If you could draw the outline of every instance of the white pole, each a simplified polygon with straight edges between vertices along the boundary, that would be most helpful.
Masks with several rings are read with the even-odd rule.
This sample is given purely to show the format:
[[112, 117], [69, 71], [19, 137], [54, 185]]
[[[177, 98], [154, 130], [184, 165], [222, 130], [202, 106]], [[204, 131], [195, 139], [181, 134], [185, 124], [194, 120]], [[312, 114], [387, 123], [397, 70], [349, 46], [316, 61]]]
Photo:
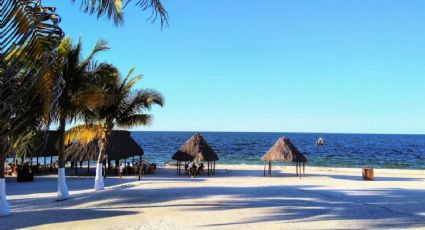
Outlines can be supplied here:
[[95, 191], [104, 190], [104, 185], [102, 171], [103, 164], [101, 163], [97, 163], [96, 168], [95, 184], [94, 187]]
[[65, 178], [65, 168], [59, 168], [58, 171], [58, 187], [57, 196], [57, 200], [65, 200], [69, 198], [70, 197], [69, 194], [68, 189]]
[[5, 178], [0, 178], [0, 216], [5, 216], [10, 214], [10, 210], [9, 205], [7, 201], [5, 189]]

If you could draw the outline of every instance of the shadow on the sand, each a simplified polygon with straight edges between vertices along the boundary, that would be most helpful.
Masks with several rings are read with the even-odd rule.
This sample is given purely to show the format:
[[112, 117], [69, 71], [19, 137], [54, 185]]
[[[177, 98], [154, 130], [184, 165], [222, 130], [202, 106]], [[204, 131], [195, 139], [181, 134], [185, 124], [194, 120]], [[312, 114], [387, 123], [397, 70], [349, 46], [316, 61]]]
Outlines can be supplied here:
[[[44, 193], [53, 193], [57, 192], [57, 178], [50, 176], [40, 176], [35, 178], [33, 182], [16, 182], [16, 178], [10, 177], [6, 178], [6, 194], [10, 196], [15, 195], [27, 195], [35, 193], [39, 194]], [[205, 177], [200, 176], [191, 178], [187, 176], [174, 176], [158, 177], [159, 175], [151, 175], [147, 176], [141, 177], [141, 182], [144, 182], [148, 181], [157, 183], [194, 182], [198, 182], [205, 181]], [[94, 177], [67, 177], [67, 183], [69, 191], [74, 191], [89, 190], [94, 188]], [[137, 176], [125, 176], [121, 178], [117, 177], [109, 177], [104, 179], [105, 187], [118, 186], [139, 181]], [[34, 183], [40, 184], [41, 182], [44, 186], [37, 186], [37, 189], [34, 189]], [[91, 179], [93, 182], [92, 184], [88, 183], [81, 183], [82, 181], [86, 181]]]
[[15, 229], [29, 227], [35, 227], [37, 226], [55, 223], [62, 223], [76, 221], [98, 219], [117, 216], [130, 215], [138, 212], [132, 211], [106, 210], [88, 209], [53, 209], [51, 210], [39, 210], [29, 211], [15, 212], [11, 215], [3, 217], [1, 217], [1, 224], [0, 229]]
[[[16, 178], [6, 178], [6, 194], [10, 196], [11, 195], [26, 195], [34, 193], [53, 193], [57, 192], [57, 178], [50, 176], [39, 176], [35, 177], [33, 182], [16, 182]], [[94, 177], [67, 177], [67, 183], [69, 191], [77, 191], [90, 189], [94, 189]], [[124, 177], [122, 178], [114, 177], [104, 179], [105, 186], [115, 186], [132, 182], [137, 181], [137, 177]], [[92, 184], [88, 183], [81, 183], [82, 181], [86, 181], [91, 179], [93, 182]], [[34, 184], [40, 184], [40, 183], [44, 186], [37, 186], [37, 189], [34, 189]]]
[[188, 209], [199, 211], [215, 211], [233, 209], [249, 209], [254, 207], [261, 208], [274, 208], [273, 211], [268, 211], [268, 215], [260, 214], [255, 214], [246, 219], [235, 221], [205, 225], [206, 227], [229, 226], [236, 226], [240, 224], [268, 222], [290, 223], [314, 221], [333, 221], [337, 220], [350, 221], [361, 221], [363, 229], [411, 228], [416, 227], [425, 227], [425, 218], [422, 214], [425, 210], [424, 206], [425, 202], [423, 197], [425, 194], [423, 190], [389, 189], [363, 190], [353, 190], [331, 191], [311, 186], [271, 186], [264, 189], [269, 190], [260, 195], [254, 195], [259, 188], [242, 188], [243, 192], [233, 192], [227, 188], [225, 193], [234, 196], [235, 199], [225, 203], [209, 203], [190, 206]]
[[[216, 223], [200, 227], [227, 226], [234, 226], [239, 224], [269, 222], [276, 222], [283, 223], [309, 221], [331, 221], [335, 220], [354, 221], [361, 221], [364, 227], [377, 229], [421, 227], [425, 226], [425, 219], [422, 215], [425, 211], [424, 190], [390, 189], [358, 190], [348, 190], [332, 191], [313, 186], [269, 186], [265, 187], [196, 187], [153, 189], [142, 189], [139, 196], [135, 196], [129, 191], [123, 191], [119, 199], [112, 194], [106, 206], [111, 206], [121, 209], [133, 209], [178, 207], [184, 210], [190, 210], [198, 212], [221, 211], [234, 209], [273, 208], [266, 214], [251, 214], [249, 218], [225, 223]], [[218, 201], [209, 201], [205, 199], [214, 196], [224, 196], [231, 197], [224, 202]], [[169, 205], [162, 203], [177, 199], [182, 203]]]

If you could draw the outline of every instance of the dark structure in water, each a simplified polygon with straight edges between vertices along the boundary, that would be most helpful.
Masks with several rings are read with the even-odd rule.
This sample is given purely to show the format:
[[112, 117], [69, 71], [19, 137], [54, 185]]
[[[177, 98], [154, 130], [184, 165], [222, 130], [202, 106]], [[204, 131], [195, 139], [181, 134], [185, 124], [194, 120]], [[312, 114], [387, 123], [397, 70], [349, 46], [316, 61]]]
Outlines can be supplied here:
[[319, 137], [316, 142], [316, 145], [319, 146], [325, 145], [324, 144], [324, 139], [321, 137]]

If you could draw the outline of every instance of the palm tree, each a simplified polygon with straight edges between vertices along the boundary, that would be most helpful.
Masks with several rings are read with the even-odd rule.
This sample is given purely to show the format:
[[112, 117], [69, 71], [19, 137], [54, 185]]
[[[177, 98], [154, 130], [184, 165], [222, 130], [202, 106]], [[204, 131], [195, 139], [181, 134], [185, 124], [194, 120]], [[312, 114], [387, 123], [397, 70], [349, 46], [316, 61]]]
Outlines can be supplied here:
[[68, 190], [65, 180], [65, 128], [66, 124], [76, 121], [80, 118], [84, 111], [94, 107], [101, 101], [103, 92], [99, 83], [100, 76], [104, 76], [107, 72], [116, 73], [115, 67], [105, 63], [97, 64], [93, 60], [96, 54], [108, 49], [107, 43], [99, 40], [89, 55], [85, 58], [81, 58], [82, 44], [81, 40], [74, 46], [69, 38], [64, 38], [58, 48], [57, 75], [62, 75], [65, 82], [62, 92], [58, 99], [57, 115], [55, 118], [58, 124], [58, 201], [69, 198]]
[[[62, 79], [54, 74], [48, 74], [50, 67], [55, 59], [53, 54], [56, 47], [63, 36], [62, 31], [58, 25], [60, 18], [55, 12], [55, 7], [45, 7], [37, 0], [25, 0], [19, 1], [5, 0], [0, 8], [1, 31], [8, 36], [0, 36], [0, 83], [0, 216], [6, 215], [10, 213], [5, 191], [4, 167], [5, 155], [4, 149], [8, 146], [7, 142], [23, 143], [21, 136], [32, 137], [36, 131], [42, 127], [46, 128], [50, 125], [51, 111], [56, 112], [57, 100], [63, 85]], [[154, 21], [159, 15], [161, 21], [161, 25], [168, 24], [168, 15], [159, 0], [81, 0], [81, 7], [86, 13], [95, 14], [99, 17], [104, 15], [113, 20], [115, 25], [123, 25], [123, 10], [128, 4], [133, 3], [144, 10], [152, 8], [152, 14], [150, 18]], [[38, 87], [38, 89], [46, 88], [49, 90], [33, 90]], [[59, 121], [64, 118], [59, 116]]]
[[149, 89], [132, 90], [133, 86], [142, 78], [142, 75], [138, 75], [130, 79], [135, 69], [131, 69], [123, 80], [119, 82], [119, 78], [111, 79], [105, 84], [105, 89], [107, 90], [108, 102], [92, 110], [86, 112], [85, 117], [86, 124], [77, 126], [67, 131], [66, 141], [77, 141], [81, 143], [88, 143], [96, 138], [98, 140], [99, 152], [97, 163], [96, 172], [95, 183], [94, 187], [96, 191], [104, 189], [102, 174], [102, 166], [105, 155], [105, 148], [112, 130], [116, 127], [126, 128], [130, 128], [142, 125], [149, 125], [152, 121], [152, 115], [146, 113], [154, 105], [164, 106], [164, 101], [163, 96], [157, 91]]
[[[62, 31], [58, 26], [60, 19], [52, 7], [44, 7], [34, 1], [5, 1], [0, 8], [0, 23], [3, 36], [0, 36], [0, 85], [0, 216], [6, 215], [10, 213], [5, 191], [4, 166], [6, 148], [12, 143], [18, 143], [25, 136], [30, 136], [32, 132], [42, 127], [47, 127], [49, 123], [49, 116], [41, 115], [45, 110], [42, 108], [52, 108], [55, 104], [55, 96], [60, 93], [61, 88], [60, 81], [52, 82], [50, 90], [46, 91], [36, 90], [44, 78], [47, 67], [52, 63], [54, 51], [63, 35]], [[51, 100], [45, 100], [39, 101], [47, 98]]]

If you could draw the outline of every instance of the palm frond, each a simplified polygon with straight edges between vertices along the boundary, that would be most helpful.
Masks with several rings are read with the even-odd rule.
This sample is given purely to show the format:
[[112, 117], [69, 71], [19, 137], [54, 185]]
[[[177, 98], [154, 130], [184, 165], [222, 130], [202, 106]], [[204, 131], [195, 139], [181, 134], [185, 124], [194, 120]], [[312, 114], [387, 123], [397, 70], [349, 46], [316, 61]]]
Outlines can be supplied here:
[[[146, 111], [151, 109], [152, 105], [159, 105], [162, 107], [164, 104], [164, 100], [161, 94], [154, 90], [139, 90], [134, 97], [128, 99], [128, 102], [122, 104], [121, 107], [122, 110], [118, 112], [117, 119], [117, 123], [126, 123], [127, 118], [133, 117], [133, 116], [138, 114], [138, 113]], [[142, 123], [137, 125], [143, 125]], [[131, 95], [126, 95], [129, 97]]]
[[[160, 0], [97, 0], [80, 0], [81, 3], [80, 8], [82, 11], [91, 14], [96, 14], [98, 18], [105, 15], [108, 19], [112, 19], [115, 26], [122, 26], [124, 21], [124, 14], [123, 9], [132, 2], [134, 5], [139, 7], [143, 10], [151, 9], [152, 10], [151, 14], [148, 18], [152, 23], [155, 22], [158, 17], [160, 18], [161, 26], [168, 26], [168, 14]], [[70, 1], [74, 2], [77, 0], [72, 0]]]
[[127, 83], [128, 80], [135, 71], [135, 68], [131, 68], [128, 72], [127, 74], [121, 82], [120, 86], [118, 90], [118, 92], [122, 92], [122, 91], [125, 87]]
[[[108, 19], [112, 19], [115, 25], [118, 26], [122, 26], [124, 20], [123, 17], [122, 4], [122, 0], [81, 0], [81, 4], [80, 9], [84, 12], [91, 14], [96, 14], [98, 18], [104, 15], [106, 15]], [[72, 0], [70, 1], [74, 2], [77, 0]]]
[[119, 72], [117, 68], [113, 65], [108, 63], [102, 63], [92, 62], [90, 66], [88, 68], [88, 73], [96, 83], [101, 85], [104, 87], [109, 87], [113, 86], [117, 84], [119, 80]]
[[65, 136], [65, 144], [69, 144], [75, 142], [77, 142], [83, 144], [87, 144], [97, 138], [101, 138], [104, 137], [105, 133], [105, 129], [100, 125], [96, 124], [86, 124], [82, 125], [79, 125], [72, 128], [66, 131]]
[[143, 78], [143, 75], [138, 75], [134, 77], [125, 85], [124, 90], [129, 91], [134, 85], [136, 83]]
[[148, 114], [136, 114], [134, 115], [128, 116], [122, 119], [118, 119], [117, 121], [117, 125], [120, 127], [125, 128], [130, 128], [138, 126], [143, 126], [150, 125], [152, 122], [152, 116]]
[[[84, 67], [90, 63], [96, 54], [103, 51], [109, 50], [109, 48], [108, 43], [104, 40], [101, 39], [97, 41], [94, 47], [87, 57], [80, 63], [80, 66]], [[81, 38], [78, 43], [79, 48], [80, 46], [81, 48], [82, 44]], [[78, 53], [81, 53], [80, 49], [79, 51], [78, 49]]]
[[[0, 22], [1, 26], [0, 31], [0, 45], [0, 95], [0, 137], [9, 136], [17, 136], [22, 135], [22, 132], [30, 132], [29, 128], [40, 127], [40, 122], [46, 121], [47, 116], [40, 118], [41, 111], [45, 112], [50, 111], [47, 107], [54, 107], [56, 104], [56, 97], [61, 91], [61, 86], [62, 82], [60, 77], [53, 80], [48, 83], [50, 90], [44, 91], [34, 89], [43, 81], [48, 80], [45, 74], [48, 68], [54, 60], [55, 49], [63, 35], [62, 31], [58, 26], [60, 19], [55, 13], [53, 7], [42, 7], [39, 0], [25, 0], [17, 1], [9, 0], [0, 2]], [[47, 103], [41, 105], [38, 100], [42, 98], [48, 98]], [[31, 113], [35, 111], [38, 113]]]
[[158, 105], [162, 107], [164, 106], [164, 99], [162, 95], [162, 94], [155, 90], [151, 89], [145, 89], [143, 90], [139, 90], [136, 95], [133, 99], [130, 104], [131, 105], [130, 107], [134, 106], [138, 107], [142, 107], [146, 109], [150, 109], [152, 105]]
[[122, 96], [121, 99], [125, 99], [125, 96], [129, 94], [131, 89], [134, 85], [136, 83], [143, 78], [143, 75], [140, 74], [130, 79], [131, 75], [135, 72], [135, 68], [133, 68], [129, 70], [127, 74], [122, 81], [120, 86], [118, 90], [115, 93]]
[[72, 46], [72, 41], [70, 37], [63, 37], [61, 41], [56, 50], [59, 56], [63, 56], [62, 57], [71, 50]]
[[71, 103], [72, 103], [77, 107], [83, 108], [85, 107], [90, 108], [88, 109], [93, 108], [107, 104], [106, 100], [107, 96], [103, 90], [99, 88], [94, 88], [82, 92], [77, 95], [73, 98]]
[[8, 151], [7, 151], [9, 155], [13, 155], [17, 157], [17, 158], [24, 157], [24, 158], [30, 156], [32, 152], [33, 148], [34, 141], [36, 138], [36, 133], [34, 132], [27, 132], [17, 136], [11, 136], [8, 140]]
[[144, 10], [151, 9], [152, 11], [150, 17], [147, 19], [151, 21], [151, 22], [155, 22], [158, 17], [160, 18], [161, 26], [167, 26], [168, 24], [168, 14], [160, 0], [137, 0], [135, 1], [131, 0], [127, 0], [125, 4], [126, 7], [130, 2], [135, 2], [136, 5], [140, 7]]

